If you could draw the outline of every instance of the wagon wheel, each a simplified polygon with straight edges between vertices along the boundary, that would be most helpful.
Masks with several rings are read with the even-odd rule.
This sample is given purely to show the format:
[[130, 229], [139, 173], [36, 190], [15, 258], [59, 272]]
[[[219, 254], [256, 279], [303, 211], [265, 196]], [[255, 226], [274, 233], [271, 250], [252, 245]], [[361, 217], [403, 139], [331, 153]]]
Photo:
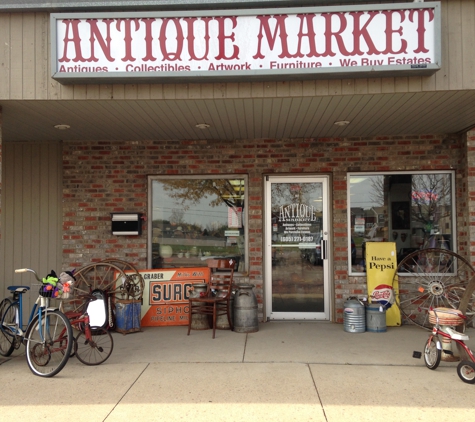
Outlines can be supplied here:
[[[431, 329], [428, 317], [428, 312], [431, 307], [445, 307], [458, 309], [462, 298], [469, 283], [475, 276], [475, 270], [468, 261], [459, 255], [446, 249], [432, 248], [415, 251], [405, 257], [399, 264], [393, 282], [394, 287], [398, 281], [399, 288], [395, 290], [396, 302], [400, 309], [403, 316], [409, 321], [423, 328]], [[467, 326], [473, 318], [475, 311], [475, 293], [473, 293], [464, 313], [468, 317]]]
[[138, 271], [134, 265], [126, 261], [114, 258], [110, 258], [100, 261], [100, 263], [110, 263], [118, 267], [124, 271], [131, 271], [138, 272]]
[[[96, 289], [100, 289], [106, 291], [109, 295], [116, 285], [121, 284], [127, 280], [127, 276], [121, 268], [109, 262], [98, 262], [81, 267], [74, 275], [77, 281], [74, 284], [74, 295], [77, 296], [83, 293], [90, 293]], [[77, 311], [83, 308], [87, 301], [88, 300], [76, 298], [65, 303], [65, 309]]]
[[115, 288], [110, 290], [112, 295], [113, 293], [116, 297], [119, 296], [123, 299], [133, 299], [138, 300], [142, 298], [144, 288], [145, 284], [142, 276], [136, 268], [135, 266], [125, 261], [113, 258], [111, 258], [101, 261], [101, 263], [111, 263], [122, 269], [123, 271], [127, 273], [127, 279], [122, 284], [122, 282], [115, 286]]

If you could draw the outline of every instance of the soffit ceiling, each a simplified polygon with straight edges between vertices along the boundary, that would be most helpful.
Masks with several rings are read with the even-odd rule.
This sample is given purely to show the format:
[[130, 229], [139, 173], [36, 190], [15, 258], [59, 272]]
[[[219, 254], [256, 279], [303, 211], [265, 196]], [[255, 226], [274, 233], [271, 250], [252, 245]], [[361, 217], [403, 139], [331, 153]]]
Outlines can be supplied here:
[[[410, 92], [354, 95], [241, 98], [134, 100], [20, 100], [0, 101], [2, 109], [2, 141], [92, 140], [137, 140], [204, 139], [227, 140], [236, 139], [330, 137], [356, 137], [459, 133], [475, 126], [475, 91], [439, 91], [435, 92]], [[278, 0], [246, 1], [214, 0], [210, 1], [196, 0], [151, 1], [145, 0], [130, 2], [123, 0], [104, 2], [96, 0], [77, 2], [30, 0], [0, 0], [0, 8], [5, 10], [11, 6], [18, 10], [38, 8], [42, 10], [70, 11], [86, 4], [94, 11], [101, 6], [123, 8], [155, 5], [159, 10], [166, 5], [201, 8], [208, 5], [251, 7], [259, 6], [316, 5], [325, 5], [360, 3], [393, 3], [393, 1], [368, 1], [358, 0], [342, 2], [327, 0], [302, 0], [296, 1]], [[53, 129], [56, 124], [66, 124], [72, 127], [68, 130]], [[195, 127], [199, 122], [211, 125], [206, 131]], [[347, 126], [337, 126], [333, 123], [340, 120], [350, 121]]]
[[[475, 91], [455, 91], [327, 96], [303, 96], [279, 98], [246, 98], [135, 100], [13, 100], [0, 102], [2, 109], [2, 141], [95, 140], [161, 140], [184, 139], [194, 140], [207, 139], [221, 140], [275, 138], [357, 137], [461, 133], [475, 126]], [[70, 130], [58, 130], [53, 127], [59, 124], [70, 125]], [[349, 125], [341, 127], [333, 123], [342, 120], [349, 121]], [[210, 124], [209, 128], [203, 130], [195, 127], [200, 123]]]

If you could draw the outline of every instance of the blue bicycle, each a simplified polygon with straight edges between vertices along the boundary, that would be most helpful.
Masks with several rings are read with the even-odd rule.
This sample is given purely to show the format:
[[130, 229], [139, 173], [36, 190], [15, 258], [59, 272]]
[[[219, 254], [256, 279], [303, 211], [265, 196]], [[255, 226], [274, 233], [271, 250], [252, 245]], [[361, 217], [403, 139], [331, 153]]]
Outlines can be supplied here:
[[[68, 318], [56, 308], [50, 307], [50, 299], [51, 293], [42, 286], [39, 289], [39, 295], [31, 311], [27, 326], [23, 327], [23, 310], [22, 295], [31, 288], [27, 286], [9, 286], [8, 290], [13, 294], [12, 300], [7, 298], [0, 302], [0, 315], [1, 319], [0, 330], [0, 355], [10, 356], [14, 349], [18, 349], [22, 343], [26, 346], [26, 359], [30, 369], [34, 374], [43, 377], [51, 377], [59, 373], [66, 364], [70, 356], [73, 345], [73, 332]], [[16, 269], [15, 273], [32, 272], [40, 283], [42, 282], [33, 269]]]

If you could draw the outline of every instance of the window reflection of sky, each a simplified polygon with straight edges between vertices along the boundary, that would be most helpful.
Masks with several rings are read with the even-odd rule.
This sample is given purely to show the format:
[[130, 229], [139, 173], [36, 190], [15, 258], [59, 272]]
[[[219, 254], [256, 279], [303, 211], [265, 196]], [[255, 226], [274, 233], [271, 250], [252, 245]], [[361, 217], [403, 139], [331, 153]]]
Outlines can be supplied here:
[[175, 210], [183, 211], [183, 222], [189, 224], [193, 224], [204, 227], [217, 222], [222, 225], [227, 224], [228, 212], [228, 207], [225, 203], [212, 207], [208, 204], [215, 198], [208, 197], [204, 197], [196, 203], [195, 201], [178, 201], [169, 197], [167, 192], [164, 191], [163, 186], [159, 183], [153, 183], [153, 220], [170, 220]]
[[370, 176], [361, 177], [362, 176], [350, 177], [350, 200], [352, 208], [359, 208], [368, 209], [372, 207], [377, 207], [382, 205], [375, 201], [371, 196], [371, 195], [374, 190], [374, 184], [379, 176], [372, 177]]
[[[152, 218], [153, 221], [169, 221], [178, 220], [179, 223], [193, 225], [204, 228], [216, 228], [224, 226], [228, 226], [230, 215], [230, 205], [224, 202], [216, 204], [219, 198], [218, 193], [210, 193], [209, 190], [203, 193], [201, 198], [196, 195], [189, 199], [181, 197], [179, 198], [174, 198], [169, 189], [165, 189], [164, 184], [157, 180], [152, 182], [152, 205], [153, 203]], [[242, 219], [244, 215], [244, 195], [245, 183], [243, 179], [225, 179], [238, 191], [233, 200], [240, 200], [242, 204], [237, 207], [242, 208], [241, 213], [237, 212], [238, 218], [242, 220], [238, 222], [241, 228], [243, 223]], [[223, 199], [227, 196], [223, 194]], [[219, 181], [223, 179], [215, 179]]]

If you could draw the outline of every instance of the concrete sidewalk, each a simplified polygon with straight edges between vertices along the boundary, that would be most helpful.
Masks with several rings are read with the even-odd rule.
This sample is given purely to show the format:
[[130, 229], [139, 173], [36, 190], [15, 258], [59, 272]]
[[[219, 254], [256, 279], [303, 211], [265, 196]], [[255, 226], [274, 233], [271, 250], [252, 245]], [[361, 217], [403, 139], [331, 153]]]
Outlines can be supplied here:
[[[428, 332], [415, 326], [390, 327], [386, 333], [345, 333], [341, 324], [306, 322], [271, 322], [260, 325], [258, 333], [242, 334], [226, 331], [217, 331], [216, 339], [211, 339], [211, 331], [192, 331], [190, 336], [186, 335], [187, 327], [143, 328], [143, 332], [126, 335], [114, 333], [114, 350], [109, 360], [97, 367], [85, 366], [73, 357], [61, 373], [50, 379], [36, 377], [30, 372], [23, 354], [23, 347], [11, 358], [0, 365], [0, 420], [40, 420], [61, 421], [80, 418], [89, 421], [317, 421], [426, 421], [441, 420], [462, 421], [475, 420], [475, 386], [463, 383], [457, 376], [455, 363], [442, 363], [436, 371], [427, 370], [422, 359], [413, 359], [413, 351], [422, 351]], [[469, 329], [470, 346], [475, 349], [475, 329]]]

